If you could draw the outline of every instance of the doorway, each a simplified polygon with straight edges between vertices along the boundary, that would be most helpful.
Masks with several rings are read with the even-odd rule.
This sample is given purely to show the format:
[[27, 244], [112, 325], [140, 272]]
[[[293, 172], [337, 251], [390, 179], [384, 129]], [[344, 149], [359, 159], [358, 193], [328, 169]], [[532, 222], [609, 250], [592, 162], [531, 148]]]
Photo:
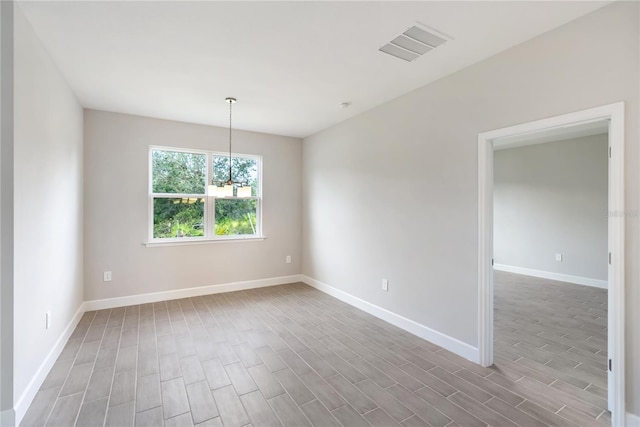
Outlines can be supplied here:
[[611, 412], [612, 425], [624, 425], [625, 417], [624, 372], [624, 103], [617, 103], [483, 133], [479, 135], [479, 251], [479, 361], [482, 366], [493, 365], [494, 353], [494, 281], [493, 258], [493, 162], [495, 148], [519, 144], [528, 139], [552, 137], [575, 131], [580, 128], [608, 126], [609, 150], [607, 220], [608, 260], [607, 272], [608, 294], [608, 329], [607, 336], [608, 362], [608, 405]]

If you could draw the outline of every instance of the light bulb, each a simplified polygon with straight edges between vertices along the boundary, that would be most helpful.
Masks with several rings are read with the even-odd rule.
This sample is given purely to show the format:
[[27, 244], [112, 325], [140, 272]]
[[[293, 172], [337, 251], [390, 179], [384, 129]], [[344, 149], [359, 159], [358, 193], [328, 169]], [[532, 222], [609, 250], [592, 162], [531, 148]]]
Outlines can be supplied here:
[[243, 186], [237, 189], [237, 196], [240, 197], [251, 197], [252, 195], [252, 188], [249, 186]]

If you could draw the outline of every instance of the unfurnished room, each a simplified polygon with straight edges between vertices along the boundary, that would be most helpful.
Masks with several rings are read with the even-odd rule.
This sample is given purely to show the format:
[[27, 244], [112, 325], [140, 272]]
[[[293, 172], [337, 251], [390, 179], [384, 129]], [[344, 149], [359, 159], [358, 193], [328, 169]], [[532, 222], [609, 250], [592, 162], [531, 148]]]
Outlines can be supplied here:
[[640, 426], [640, 3], [636, 1], [50, 1], [2, 0], [0, 14], [0, 426], [262, 426], [485, 427], [520, 426]]

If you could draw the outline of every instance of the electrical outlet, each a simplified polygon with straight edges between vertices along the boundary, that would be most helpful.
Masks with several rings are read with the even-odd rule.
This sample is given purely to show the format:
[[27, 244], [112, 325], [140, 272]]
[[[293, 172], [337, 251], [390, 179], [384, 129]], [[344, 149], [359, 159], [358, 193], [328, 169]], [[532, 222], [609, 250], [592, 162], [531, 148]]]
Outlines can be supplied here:
[[382, 290], [384, 291], [388, 291], [388, 280], [386, 279], [382, 279]]
[[291, 263], [291, 257], [292, 256], [288, 255], [286, 257], [286, 263]]
[[563, 258], [562, 254], [559, 254], [559, 253], [555, 255], [555, 261], [562, 262]]
[[50, 327], [51, 316], [50, 312], [46, 312], [45, 315], [45, 329], [49, 329]]
[[112, 271], [104, 271], [103, 276], [103, 281], [108, 282], [112, 280]]

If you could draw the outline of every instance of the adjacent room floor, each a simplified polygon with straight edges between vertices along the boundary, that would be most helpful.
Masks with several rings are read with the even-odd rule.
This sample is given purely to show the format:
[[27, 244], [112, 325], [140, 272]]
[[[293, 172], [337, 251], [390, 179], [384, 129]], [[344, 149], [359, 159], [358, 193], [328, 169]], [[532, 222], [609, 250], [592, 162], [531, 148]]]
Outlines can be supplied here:
[[[547, 419], [547, 412], [553, 412], [580, 425], [587, 425], [593, 416], [610, 426], [610, 414], [607, 409], [607, 291], [603, 289], [496, 271], [494, 297], [495, 318], [494, 342], [494, 359], [496, 371], [502, 372], [502, 378], [493, 374], [494, 378], [517, 380], [517, 384], [505, 383], [513, 391], [519, 393], [537, 405], [538, 418], [549, 423], [554, 419]], [[523, 410], [526, 403], [517, 407]]]
[[603, 362], [606, 358], [606, 292], [572, 285], [536, 282], [514, 275], [498, 274], [496, 286], [496, 367], [483, 368], [303, 284], [287, 285], [86, 313], [27, 412], [22, 425], [87, 426], [194, 426], [275, 426], [339, 425], [410, 426], [483, 426], [600, 425], [608, 423]]

